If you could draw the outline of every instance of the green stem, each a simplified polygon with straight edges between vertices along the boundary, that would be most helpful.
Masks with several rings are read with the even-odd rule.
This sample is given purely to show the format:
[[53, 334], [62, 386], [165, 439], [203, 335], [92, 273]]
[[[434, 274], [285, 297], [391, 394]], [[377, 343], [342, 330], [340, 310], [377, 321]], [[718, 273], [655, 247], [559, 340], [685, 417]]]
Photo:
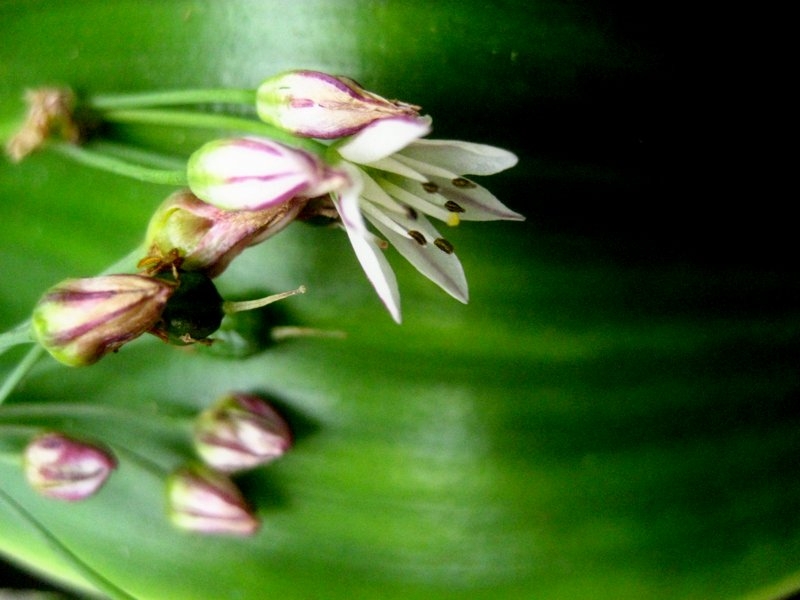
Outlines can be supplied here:
[[139, 166], [111, 156], [98, 153], [81, 146], [59, 142], [50, 142], [47, 147], [79, 163], [116, 174], [125, 176], [145, 182], [176, 186], [185, 186], [187, 182], [185, 170], [166, 170]]
[[196, 410], [160, 407], [158, 411], [148, 411], [136, 410], [105, 404], [90, 404], [63, 402], [55, 403], [36, 403], [28, 402], [9, 405], [0, 410], [0, 429], [10, 424], [16, 424], [29, 420], [42, 418], [46, 419], [78, 417], [82, 419], [108, 421], [117, 420], [122, 422], [145, 418], [149, 428], [159, 424], [171, 432], [176, 428], [190, 429], [192, 421], [196, 416]]
[[65, 560], [77, 573], [98, 590], [114, 599], [127, 600], [134, 600], [136, 599], [114, 584], [93, 568], [71, 550], [53, 533], [20, 503], [13, 498], [0, 488], [0, 499], [15, 513], [38, 533], [46, 544], [59, 556]]
[[16, 366], [9, 376], [5, 380], [0, 388], [0, 404], [2, 404], [5, 400], [13, 391], [22, 379], [32, 368], [44, 352], [42, 347], [36, 343]]
[[163, 126], [177, 126], [194, 128], [238, 131], [264, 137], [322, 155], [326, 152], [327, 146], [315, 140], [307, 138], [301, 138], [263, 122], [251, 119], [227, 115], [203, 113], [191, 111], [148, 109], [133, 109], [129, 110], [112, 110], [101, 113], [103, 119], [110, 122], [134, 124], [151, 124]]
[[191, 89], [187, 90], [171, 90], [113, 95], [101, 95], [90, 98], [88, 103], [90, 107], [96, 110], [103, 111], [131, 108], [143, 108], [147, 107], [213, 103], [250, 105], [255, 109], [256, 99], [256, 90], [248, 89]]
[[1, 334], [0, 335], [0, 355], [8, 349], [14, 346], [27, 343], [31, 343], [34, 341], [30, 330], [30, 323], [26, 322], [16, 328]]

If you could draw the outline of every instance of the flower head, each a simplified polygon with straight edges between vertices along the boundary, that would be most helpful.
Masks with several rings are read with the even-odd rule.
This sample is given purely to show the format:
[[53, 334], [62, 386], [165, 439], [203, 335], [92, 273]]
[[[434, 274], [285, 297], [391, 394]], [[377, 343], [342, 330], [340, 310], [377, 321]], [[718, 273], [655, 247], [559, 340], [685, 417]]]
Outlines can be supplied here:
[[76, 440], [59, 433], [46, 433], [33, 438], [26, 447], [24, 453], [24, 470], [26, 478], [32, 487], [44, 496], [67, 501], [77, 501], [90, 497], [100, 489], [116, 466], [116, 461], [110, 452], [97, 446]]
[[309, 70], [292, 70], [272, 77], [264, 81], [257, 90], [257, 113], [262, 120], [299, 136], [324, 139], [332, 139], [351, 135], [377, 120], [399, 116], [416, 116], [419, 107], [383, 98], [366, 90], [351, 79]]
[[291, 446], [292, 436], [288, 425], [277, 411], [257, 396], [241, 393], [231, 393], [221, 398], [212, 406], [201, 413], [195, 422], [194, 441], [198, 453], [205, 463], [218, 470], [225, 472], [233, 472], [249, 469], [269, 462], [279, 457]]
[[455, 298], [463, 302], [468, 301], [468, 290], [464, 272], [451, 243], [444, 238], [426, 217], [432, 217], [454, 226], [462, 220], [524, 220], [523, 216], [507, 208], [487, 190], [463, 175], [490, 175], [514, 166], [518, 159], [511, 152], [491, 146], [460, 141], [419, 139], [428, 133], [430, 124], [416, 119], [397, 117], [374, 122], [354, 136], [336, 142], [333, 147], [344, 160], [357, 167], [350, 177], [360, 183], [339, 194], [335, 205], [359, 260], [381, 299], [396, 321], [400, 321], [399, 296], [395, 279], [375, 237], [366, 229], [365, 218], [417, 269]]
[[150, 221], [144, 243], [153, 256], [166, 256], [176, 248], [180, 257], [181, 268], [187, 271], [201, 271], [211, 277], [219, 276], [235, 257], [248, 247], [261, 242], [279, 231], [292, 221], [306, 203], [301, 199], [293, 198], [261, 210], [223, 210], [199, 199], [190, 190], [181, 190], [170, 195], [155, 212]]
[[332, 168], [313, 154], [269, 140], [257, 138], [229, 138], [209, 142], [193, 153], [188, 162], [188, 175], [189, 187], [196, 196], [218, 208], [228, 210], [262, 210], [277, 207], [293, 199], [307, 199], [337, 190], [348, 182], [343, 173]]
[[47, 291], [39, 301], [33, 311], [32, 320], [34, 335], [46, 350], [58, 361], [71, 366], [81, 366], [93, 364], [106, 355], [151, 329], [161, 317], [162, 312], [175, 287], [169, 282], [139, 275], [121, 274], [96, 277], [65, 280]]
[[258, 530], [260, 523], [236, 486], [226, 475], [201, 466], [187, 466], [177, 470], [170, 475], [167, 484], [168, 513], [173, 524], [182, 529], [206, 534], [251, 535]]

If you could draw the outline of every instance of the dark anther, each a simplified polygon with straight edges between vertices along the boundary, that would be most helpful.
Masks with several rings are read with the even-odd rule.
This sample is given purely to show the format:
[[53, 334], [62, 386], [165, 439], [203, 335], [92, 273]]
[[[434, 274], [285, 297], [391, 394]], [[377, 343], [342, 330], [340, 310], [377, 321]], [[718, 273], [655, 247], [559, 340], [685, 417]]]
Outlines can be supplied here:
[[447, 254], [452, 254], [454, 251], [454, 247], [450, 242], [443, 238], [438, 238], [434, 240], [435, 246]]
[[462, 177], [459, 177], [452, 180], [453, 185], [458, 188], [475, 188], [476, 184]]
[[408, 218], [412, 220], [416, 220], [418, 218], [418, 214], [416, 210], [413, 208], [409, 206], [405, 206], [406, 214]]
[[421, 184], [423, 185], [422, 186], [425, 191], [431, 193], [435, 193], [439, 191], [439, 187], [436, 183], [432, 182], [426, 182]]
[[423, 234], [416, 230], [408, 230], [408, 235], [413, 239], [420, 245], [422, 246], [426, 245], [427, 241]]
[[465, 212], [465, 209], [457, 203], [449, 199], [444, 205], [447, 210], [454, 213], [461, 213]]

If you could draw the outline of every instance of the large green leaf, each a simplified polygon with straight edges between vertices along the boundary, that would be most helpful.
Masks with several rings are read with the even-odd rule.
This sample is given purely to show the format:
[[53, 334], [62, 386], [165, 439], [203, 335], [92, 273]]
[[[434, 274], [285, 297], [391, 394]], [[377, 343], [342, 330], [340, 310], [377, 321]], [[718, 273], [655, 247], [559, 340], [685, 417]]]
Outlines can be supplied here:
[[[303, 338], [265, 346], [247, 358], [224, 356], [227, 347], [176, 349], [151, 338], [139, 340], [90, 368], [70, 369], [44, 359], [0, 409], [0, 553], [48, 578], [90, 593], [100, 579], [136, 598], [614, 598], [773, 598], [800, 585], [800, 484], [797, 479], [800, 324], [795, 273], [775, 262], [768, 271], [753, 261], [718, 261], [721, 252], [699, 253], [703, 241], [730, 242], [685, 226], [661, 204], [674, 190], [666, 164], [670, 126], [655, 117], [670, 69], [658, 19], [616, 3], [506, 2], [169, 1], [0, 1], [0, 137], [6, 138], [22, 119], [21, 91], [40, 84], [66, 83], [85, 93], [215, 86], [247, 87], [284, 68], [305, 66], [350, 75], [381, 94], [422, 104], [435, 120], [435, 135], [504, 145], [521, 155], [520, 166], [486, 182], [501, 199], [530, 218], [525, 224], [466, 224], [449, 232], [470, 280], [471, 303], [462, 307], [392, 256], [403, 293], [404, 325], [396, 326], [381, 308], [341, 232], [298, 224], [242, 256], [219, 282], [225, 297], [248, 297], [307, 284], [310, 292], [261, 315], [266, 320], [346, 332], [347, 338]], [[150, 213], [169, 190], [82, 168], [57, 155], [41, 153], [18, 165], [0, 164], [0, 255], [5, 283], [0, 288], [0, 328], [23, 321], [41, 292], [64, 277], [96, 274], [139, 244]], [[194, 413], [230, 389], [264, 392], [288, 415], [297, 436], [296, 448], [275, 464], [238, 480], [263, 517], [263, 530], [250, 540], [210, 538], [175, 531], [164, 517], [163, 473], [191, 458], [188, 424]], [[31, 427], [49, 427], [99, 438], [115, 448], [122, 464], [101, 493], [86, 502], [66, 506], [38, 496], [24, 483], [17, 454]], [[200, 139], [194, 132], [118, 125], [108, 136], [181, 156]], [[640, 229], [626, 232], [616, 220], [625, 214], [641, 220]], [[0, 363], [6, 374], [23, 354], [14, 349]], [[674, 252], [675, 237], [692, 251]]]

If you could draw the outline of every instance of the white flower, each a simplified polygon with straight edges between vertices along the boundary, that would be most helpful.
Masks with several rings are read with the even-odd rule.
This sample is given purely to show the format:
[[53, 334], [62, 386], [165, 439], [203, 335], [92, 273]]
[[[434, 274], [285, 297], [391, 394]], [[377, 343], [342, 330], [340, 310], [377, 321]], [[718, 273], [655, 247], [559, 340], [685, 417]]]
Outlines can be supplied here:
[[464, 272], [451, 244], [439, 233], [426, 216], [431, 216], [453, 226], [464, 220], [524, 220], [523, 216], [507, 208], [486, 189], [464, 177], [464, 175], [490, 175], [512, 167], [518, 162], [514, 153], [495, 147], [461, 141], [420, 139], [430, 131], [430, 118], [402, 116], [375, 121], [353, 136], [331, 145], [347, 163], [340, 166], [350, 171], [351, 186], [338, 194], [334, 203], [358, 258], [368, 278], [395, 321], [401, 321], [399, 296], [395, 276], [381, 250], [380, 241], [366, 229], [365, 218], [419, 271], [455, 298], [464, 303], [468, 302], [468, 289]]

